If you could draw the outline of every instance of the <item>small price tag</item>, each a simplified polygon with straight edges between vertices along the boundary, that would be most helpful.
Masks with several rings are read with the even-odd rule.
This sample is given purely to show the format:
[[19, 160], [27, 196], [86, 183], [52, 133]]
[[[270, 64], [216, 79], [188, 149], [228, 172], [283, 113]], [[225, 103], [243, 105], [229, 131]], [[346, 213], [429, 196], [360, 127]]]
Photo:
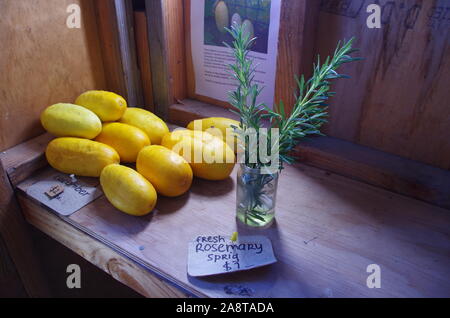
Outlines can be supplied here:
[[67, 216], [77, 211], [103, 194], [102, 192], [98, 187], [98, 179], [90, 178], [75, 177], [60, 173], [52, 169], [48, 169], [36, 177], [37, 181], [27, 188], [26, 194], [35, 199], [59, 214]]
[[235, 242], [231, 241], [229, 237], [218, 235], [216, 236], [199, 236], [189, 243], [188, 266], [188, 275], [195, 277], [206, 276], [233, 272], [247, 270], [275, 263], [277, 261], [274, 255], [271, 242], [266, 236], [240, 236]]
[[60, 194], [64, 192], [64, 186], [57, 184], [55, 185], [54, 185], [47, 191], [45, 193], [50, 199], [54, 199], [55, 198]]

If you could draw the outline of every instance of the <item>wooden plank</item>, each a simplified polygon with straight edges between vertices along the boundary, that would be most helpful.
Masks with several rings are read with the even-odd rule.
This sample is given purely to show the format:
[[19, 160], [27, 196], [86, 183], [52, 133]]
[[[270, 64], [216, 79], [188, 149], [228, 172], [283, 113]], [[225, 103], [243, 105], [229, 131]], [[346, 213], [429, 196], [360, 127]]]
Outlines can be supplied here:
[[30, 297], [49, 297], [49, 291], [45, 280], [43, 277], [38, 259], [34, 252], [33, 245], [28, 232], [27, 226], [21, 214], [20, 208], [16, 200], [15, 195], [1, 161], [0, 162], [0, 240], [6, 244], [8, 252], [21, 279], [23, 286]]
[[11, 183], [14, 187], [21, 182], [30, 176], [39, 169], [48, 165], [48, 164], [45, 158], [45, 150], [48, 144], [54, 137], [48, 133], [46, 133], [9, 149], [0, 153], [0, 160], [3, 165]]
[[70, 249], [107, 273], [120, 282], [131, 288], [137, 292], [147, 297], [158, 298], [170, 298], [187, 297], [184, 293], [151, 274], [143, 268], [123, 255], [106, 246], [97, 240], [82, 232], [66, 222], [67, 220], [50, 213], [21, 195], [19, 198], [26, 220], [31, 224], [54, 239]]
[[[2, 50], [0, 62], [0, 82], [2, 101], [0, 105], [0, 125], [1, 129], [0, 138], [0, 151], [4, 150], [37, 136], [45, 132], [38, 121], [41, 111], [48, 106], [58, 102], [73, 102], [79, 94], [88, 89], [105, 89], [106, 85], [92, 0], [49, 0], [47, 1], [0, 1], [0, 10], [3, 16], [0, 22], [0, 41], [2, 45]], [[80, 29], [69, 29], [66, 25], [66, 19], [71, 15], [65, 11], [70, 4], [77, 4], [81, 6], [82, 24]]]
[[175, 104], [170, 107], [169, 112], [169, 121], [182, 127], [186, 127], [188, 123], [194, 120], [209, 117], [224, 117], [239, 120], [237, 115], [233, 113], [227, 109], [220, 107], [214, 106], [210, 104], [198, 101], [196, 100], [187, 99], [180, 101], [180, 104]]
[[99, 38], [105, 73], [109, 75], [106, 78], [108, 90], [112, 91], [122, 96], [127, 97], [127, 91], [124, 74], [123, 73], [123, 63], [121, 55], [120, 42], [117, 31], [118, 27], [115, 11], [115, 5], [113, 1], [109, 0], [99, 0], [94, 2], [95, 6], [96, 17], [99, 33]]
[[142, 90], [142, 85], [137, 65], [137, 58], [135, 49], [134, 28], [132, 5], [131, 3], [123, 0], [100, 0], [94, 2], [96, 7], [96, 17], [99, 29], [102, 56], [105, 70], [108, 75], [107, 80], [108, 90], [115, 92], [123, 96], [127, 101], [130, 106], [137, 106], [142, 105], [143, 101]]
[[127, 91], [127, 101], [129, 106], [141, 106], [143, 102], [142, 84], [140, 74], [138, 67], [136, 48], [136, 43], [134, 35], [134, 18], [132, 5], [132, 1], [120, 0], [115, 0], [116, 17], [118, 22], [118, 33], [119, 37], [123, 69]]
[[275, 104], [278, 104], [281, 99], [286, 107], [286, 111], [290, 113], [295, 103], [295, 99], [294, 94], [297, 90], [297, 84], [294, 78], [304, 72], [306, 77], [311, 74], [312, 69], [315, 35], [318, 12], [319, 12], [319, 2], [315, 0], [305, 0], [303, 1], [283, 1], [281, 9], [280, 26], [279, 36], [275, 96]]
[[303, 163], [333, 172], [383, 188], [445, 208], [450, 209], [450, 171], [437, 168], [425, 164], [400, 157], [331, 137], [319, 137], [304, 141], [297, 148], [299, 159]]
[[[309, 165], [361, 181], [446, 208], [450, 208], [450, 172], [414, 161], [335, 138], [329, 137], [315, 137], [304, 141], [297, 149], [300, 157], [300, 161]], [[177, 104], [170, 107], [170, 120], [180, 126], [185, 127], [192, 120], [210, 117], [228, 117], [238, 120], [237, 116], [229, 111], [220, 107], [192, 100], [186, 99]]]
[[135, 30], [136, 46], [137, 49], [138, 61], [143, 89], [144, 101], [145, 108], [150, 111], [154, 113], [153, 91], [153, 87], [151, 74], [151, 66], [149, 49], [148, 42], [148, 38], [147, 19], [145, 11], [134, 11]]
[[153, 89], [155, 109], [155, 113], [159, 116], [165, 119], [168, 115], [168, 107], [172, 104], [173, 94], [170, 83], [168, 63], [168, 51], [167, 38], [165, 26], [166, 26], [165, 17], [164, 4], [162, 0], [146, 0], [146, 10], [148, 21], [148, 33], [151, 64]]
[[[187, 252], [187, 242], [201, 234], [230, 234], [238, 229], [240, 235], [261, 233], [261, 231], [243, 228], [235, 222], [235, 177], [221, 182], [213, 182], [195, 179], [191, 190], [184, 196], [177, 198], [159, 197], [156, 209], [152, 215], [140, 218], [131, 217], [116, 210], [102, 197], [69, 217], [73, 225], [98, 239], [113, 249], [126, 253], [140, 264], [177, 284], [181, 288], [211, 297], [234, 297], [225, 293], [226, 287], [239, 285], [250, 289], [253, 297], [450, 297], [450, 215], [447, 210], [439, 208], [311, 167], [299, 165], [284, 169], [280, 181], [277, 201], [276, 224], [263, 232], [271, 239], [278, 262], [271, 266], [234, 274], [202, 278], [189, 277], [186, 272]], [[382, 289], [370, 289], [366, 287], [367, 267], [371, 264], [378, 264], [382, 272]], [[27, 214], [36, 213], [37, 205], [29, 205]]]
[[183, 1], [177, 0], [165, 0], [164, 3], [165, 27], [167, 38], [167, 46], [169, 77], [171, 87], [173, 95], [173, 99], [170, 104], [174, 103], [178, 100], [182, 100], [187, 97], [186, 76], [186, 64], [185, 57], [186, 53], [185, 44], [185, 39], [184, 6]]
[[367, 13], [367, 1], [354, 0], [350, 1], [334, 0], [322, 1], [317, 44], [318, 53], [322, 56], [330, 54], [338, 40], [354, 36], [358, 39], [354, 46], [361, 48], [360, 56], [366, 57], [365, 61], [348, 65], [342, 71], [352, 76], [351, 85], [345, 80], [336, 82], [333, 90], [339, 93], [331, 100], [330, 108], [331, 116], [328, 131], [329, 135], [446, 169], [450, 169], [450, 146], [448, 131], [450, 123], [450, 111], [448, 105], [448, 83], [450, 79], [450, 56], [448, 12], [448, 1], [432, 1], [410, 0], [400, 2], [384, 0], [378, 2], [382, 9], [382, 29], [370, 29], [366, 27]]

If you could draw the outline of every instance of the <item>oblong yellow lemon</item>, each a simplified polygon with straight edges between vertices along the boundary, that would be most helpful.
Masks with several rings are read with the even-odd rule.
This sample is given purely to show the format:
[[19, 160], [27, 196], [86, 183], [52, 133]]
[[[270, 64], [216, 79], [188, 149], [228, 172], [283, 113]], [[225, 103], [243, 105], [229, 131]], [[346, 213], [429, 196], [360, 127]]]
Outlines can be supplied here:
[[137, 108], [127, 108], [124, 114], [120, 120], [120, 122], [134, 126], [144, 131], [148, 136], [150, 140], [152, 145], [159, 145], [161, 142], [163, 136], [169, 132], [168, 128], [164, 121], [154, 114], [150, 112], [143, 109]]
[[118, 154], [112, 147], [92, 140], [69, 137], [61, 137], [53, 140], [49, 143], [46, 149], [46, 157], [49, 164], [55, 169], [64, 173], [73, 174], [80, 176], [93, 177], [99, 177], [103, 168], [110, 164], [118, 163], [120, 162], [120, 158]]
[[231, 148], [224, 142], [220, 139], [206, 132], [201, 131], [183, 130], [178, 130], [165, 135], [162, 141], [163, 146], [181, 155], [188, 161], [192, 168], [194, 176], [208, 180], [222, 180], [229, 177], [235, 165], [235, 155]]
[[124, 113], [127, 107], [127, 103], [125, 99], [119, 95], [112, 92], [96, 90], [92, 90], [83, 93], [76, 99], [75, 104], [82, 106], [92, 111], [104, 122], [116, 121], [120, 119]]
[[83, 107], [77, 105], [65, 103], [59, 103], [47, 107], [41, 114], [40, 118], [42, 125], [46, 131], [58, 137], [77, 137], [91, 139], [95, 138], [101, 131], [101, 122], [97, 115], [91, 111]]
[[112, 163], [103, 169], [100, 176], [100, 183], [107, 199], [117, 209], [125, 213], [136, 216], [142, 216], [151, 212], [155, 207], [157, 200], [157, 194], [152, 184], [140, 174], [131, 168]]
[[152, 145], [142, 149], [138, 156], [136, 164], [137, 170], [140, 173], [154, 186], [157, 192], [165, 196], [172, 197], [181, 195], [188, 191], [192, 183], [193, 175], [192, 170], [190, 166], [183, 157], [164, 147], [156, 145]]
[[238, 149], [237, 145], [238, 141], [238, 137], [234, 131], [233, 127], [240, 127], [240, 122], [229, 118], [221, 117], [211, 117], [209, 118], [200, 119], [192, 121], [187, 125], [187, 129], [194, 130], [199, 130], [207, 132], [215, 136], [220, 138], [230, 146], [235, 153], [237, 153]]
[[117, 151], [120, 157], [121, 162], [125, 162], [129, 163], [136, 162], [139, 151], [146, 146], [150, 145], [150, 141], [146, 133], [145, 133], [139, 128], [126, 124], [114, 122], [116, 123], [107, 123], [103, 125], [102, 132], [96, 137], [96, 141], [109, 145]]

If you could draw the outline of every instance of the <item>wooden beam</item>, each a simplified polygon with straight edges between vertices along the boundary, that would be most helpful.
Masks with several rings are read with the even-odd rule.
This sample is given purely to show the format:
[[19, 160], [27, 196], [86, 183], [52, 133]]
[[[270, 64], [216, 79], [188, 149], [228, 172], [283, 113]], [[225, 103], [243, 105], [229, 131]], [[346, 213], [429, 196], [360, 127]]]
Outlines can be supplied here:
[[186, 127], [188, 123], [194, 120], [203, 118], [208, 117], [224, 117], [239, 120], [238, 116], [227, 109], [202, 102], [196, 100], [186, 99], [177, 104], [172, 105], [169, 110], [169, 121], [173, 123], [182, 127]]
[[145, 11], [135, 11], [134, 13], [136, 45], [140, 72], [143, 89], [144, 103], [144, 108], [154, 113], [153, 87], [149, 45], [148, 38], [148, 34], [147, 19]]
[[297, 148], [300, 162], [316, 167], [377, 186], [401, 194], [425, 201], [444, 208], [450, 209], [450, 171], [442, 169], [401, 157], [332, 137], [316, 137], [302, 142]]
[[0, 233], [1, 239], [6, 245], [10, 256], [16, 268], [27, 294], [32, 297], [49, 297], [50, 294], [45, 280], [41, 271], [37, 256], [34, 253], [33, 245], [28, 232], [27, 225], [23, 218], [13, 190], [3, 166], [0, 160]]
[[155, 276], [128, 258], [110, 248], [88, 235], [84, 233], [67, 223], [68, 219], [59, 217], [49, 212], [40, 206], [34, 203], [23, 195], [19, 195], [19, 200], [23, 209], [26, 220], [31, 224], [54, 239], [73, 251], [117, 280], [144, 296], [154, 298], [184, 298], [188, 296], [183, 292]]
[[121, 95], [126, 98], [130, 106], [139, 106], [143, 105], [142, 86], [137, 61], [136, 49], [134, 35], [134, 27], [132, 5], [129, 1], [121, 0], [100, 0], [95, 1], [97, 21], [98, 25], [101, 48], [108, 89]]
[[307, 76], [311, 75], [313, 67], [313, 60], [315, 45], [316, 26], [318, 18], [320, 1], [314, 0], [305, 0], [301, 1], [283, 1], [281, 9], [280, 25], [278, 47], [277, 68], [275, 90], [275, 104], [278, 104], [281, 99], [286, 107], [286, 111], [290, 113], [295, 102], [294, 94], [297, 89], [297, 84], [294, 77], [303, 73]]
[[167, 41], [165, 26], [165, 17], [164, 4], [162, 0], [146, 0], [146, 10], [148, 21], [148, 34], [152, 74], [153, 92], [155, 109], [155, 113], [159, 116], [165, 119], [167, 118], [169, 106], [173, 103], [173, 95], [170, 83], [168, 62]]
[[0, 153], [0, 159], [8, 176], [11, 183], [14, 187], [22, 181], [29, 177], [32, 174], [39, 169], [44, 167], [48, 164], [45, 157], [45, 150], [48, 144], [54, 137], [47, 133], [18, 145]]
[[165, 27], [167, 38], [167, 51], [168, 57], [169, 79], [173, 95], [173, 99], [170, 104], [174, 103], [178, 100], [184, 100], [187, 96], [186, 59], [185, 35], [184, 6], [184, 0], [164, 0], [165, 23]]

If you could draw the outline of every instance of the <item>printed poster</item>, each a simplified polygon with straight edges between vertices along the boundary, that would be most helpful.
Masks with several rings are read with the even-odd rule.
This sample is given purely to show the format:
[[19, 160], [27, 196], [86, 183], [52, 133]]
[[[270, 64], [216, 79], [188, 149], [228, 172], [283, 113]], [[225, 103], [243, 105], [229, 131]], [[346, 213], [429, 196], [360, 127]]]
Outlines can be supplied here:
[[257, 38], [251, 49], [249, 56], [254, 59], [254, 64], [256, 71], [254, 82], [264, 89], [258, 99], [257, 103], [264, 103], [272, 109], [274, 101], [276, 72], [281, 0], [191, 0], [191, 43], [194, 69], [195, 73], [195, 90], [196, 94], [228, 102], [228, 92], [235, 88], [236, 83], [229, 73], [229, 64], [234, 64], [234, 58], [231, 50], [222, 43], [232, 44], [232, 37], [223, 27], [231, 28], [232, 23], [244, 24], [245, 30]]

